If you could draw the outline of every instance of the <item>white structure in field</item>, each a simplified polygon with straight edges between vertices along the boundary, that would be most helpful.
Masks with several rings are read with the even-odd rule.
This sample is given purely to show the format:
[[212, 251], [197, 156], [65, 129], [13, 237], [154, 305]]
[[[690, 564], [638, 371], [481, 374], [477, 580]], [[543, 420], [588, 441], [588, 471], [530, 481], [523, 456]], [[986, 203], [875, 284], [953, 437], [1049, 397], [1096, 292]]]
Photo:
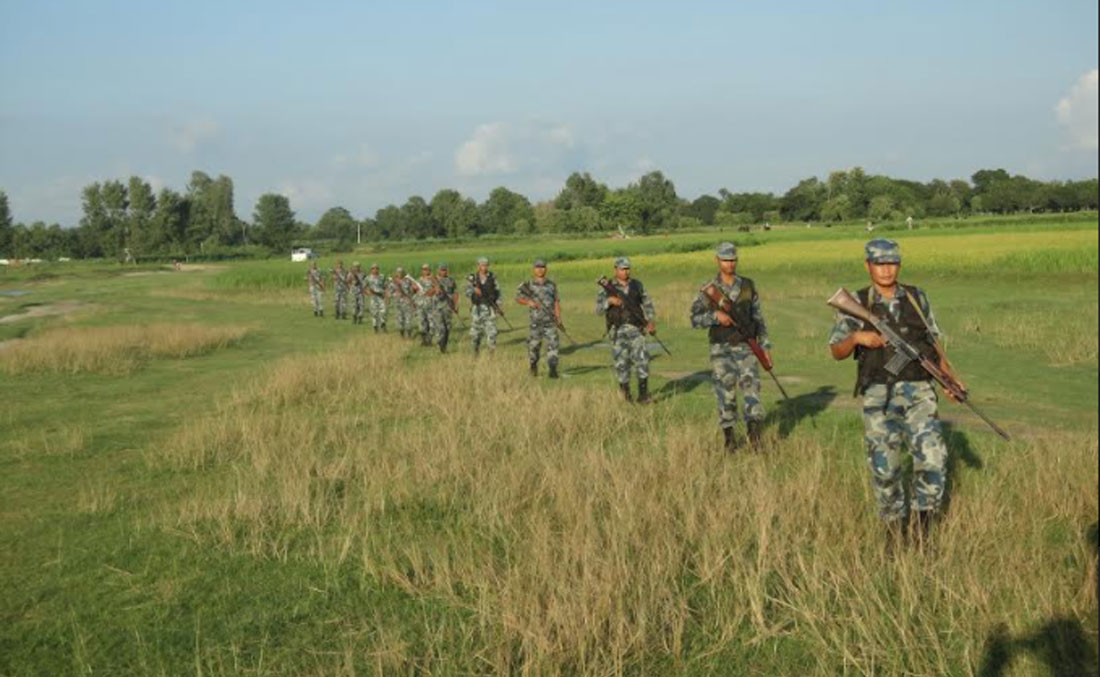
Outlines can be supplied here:
[[291, 262], [303, 262], [311, 259], [318, 258], [318, 256], [311, 248], [300, 248], [292, 251], [291, 258]]

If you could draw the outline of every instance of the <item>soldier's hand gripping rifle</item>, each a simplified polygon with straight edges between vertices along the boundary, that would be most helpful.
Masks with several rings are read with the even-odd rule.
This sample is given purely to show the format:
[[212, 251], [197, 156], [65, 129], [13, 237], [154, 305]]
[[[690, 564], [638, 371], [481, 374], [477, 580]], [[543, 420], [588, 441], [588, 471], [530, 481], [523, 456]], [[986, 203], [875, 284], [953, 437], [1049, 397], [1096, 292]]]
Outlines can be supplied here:
[[[871, 325], [895, 351], [894, 356], [886, 363], [885, 368], [889, 373], [896, 376], [908, 365], [915, 361], [935, 380], [942, 386], [952, 399], [965, 405], [1003, 439], [1010, 440], [1009, 435], [969, 401], [969, 393], [954, 375], [934, 363], [892, 329], [888, 323], [876, 316], [863, 306], [858, 299], [842, 287], [827, 301], [828, 305], [845, 314]], [[946, 364], [945, 356], [937, 345], [937, 352]]]
[[[514, 331], [514, 328], [506, 317], [503, 310], [495, 299], [490, 301], [490, 306], [505, 323], [510, 331]], [[479, 291], [481, 296], [485, 298], [485, 291], [476, 273], [472, 273], [467, 276], [467, 278], [475, 287]]]
[[[649, 323], [645, 316], [644, 310], [619, 291], [605, 276], [601, 276], [596, 282], [598, 286], [604, 289], [610, 297], [618, 298], [632, 318], [644, 327]], [[647, 332], [660, 346], [671, 358], [672, 355], [666, 345], [656, 336], [655, 332], [651, 333]]]
[[[538, 309], [542, 307], [535, 297], [534, 291], [531, 287], [529, 282], [523, 282], [519, 288], [519, 292], [522, 297], [528, 300], [530, 306], [532, 303], [534, 308]], [[578, 345], [569, 335], [566, 331], [564, 325], [553, 312], [551, 308], [548, 312], [551, 316], [556, 327], [567, 339], [573, 347]]]
[[[749, 348], [756, 358], [763, 369], [770, 375], [783, 396], [786, 400], [790, 400], [789, 396], [774, 373], [774, 364], [769, 354], [761, 348], [755, 337], [746, 337], [743, 341]], [[725, 293], [713, 283], [709, 283], [700, 289], [713, 310], [722, 311], [733, 320], [733, 303]]]

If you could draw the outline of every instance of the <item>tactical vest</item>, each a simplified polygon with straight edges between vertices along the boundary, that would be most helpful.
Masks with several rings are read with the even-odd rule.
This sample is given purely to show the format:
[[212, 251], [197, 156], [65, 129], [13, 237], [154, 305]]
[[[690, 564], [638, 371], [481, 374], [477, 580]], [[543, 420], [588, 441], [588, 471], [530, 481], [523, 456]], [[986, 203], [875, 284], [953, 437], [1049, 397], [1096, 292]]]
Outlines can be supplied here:
[[[865, 287], [857, 292], [861, 304], [879, 318], [883, 318], [900, 336], [919, 350], [922, 355], [936, 362], [938, 358], [932, 338], [923, 319], [914, 306], [914, 302], [920, 303], [917, 288], [899, 283], [907, 296], [900, 304], [900, 319], [896, 322], [882, 302], [870, 306], [871, 287]], [[861, 395], [871, 384], [887, 384], [902, 381], [926, 381], [932, 378], [916, 361], [909, 363], [896, 377], [886, 370], [885, 365], [894, 356], [895, 350], [888, 345], [880, 349], [868, 349], [857, 345], [854, 356], [858, 362], [856, 392]], [[860, 329], [864, 331], [874, 331], [874, 327], [864, 322]]]
[[[615, 283], [611, 282], [622, 295], [626, 297], [621, 305], [608, 307], [605, 314], [607, 328], [611, 329], [619, 327], [625, 324], [630, 324], [640, 328], [645, 328], [645, 322], [643, 308], [643, 286], [638, 280], [629, 279], [626, 294], [621, 291]], [[632, 313], [629, 307], [635, 308], [637, 313]]]
[[709, 328], [709, 339], [711, 344], [722, 343], [741, 343], [750, 338], [754, 339], [758, 336], [759, 328], [752, 311], [753, 302], [756, 297], [755, 286], [752, 280], [747, 278], [741, 278], [741, 286], [738, 296], [730, 299], [733, 303], [730, 315], [734, 322], [734, 326], [726, 327], [718, 325]]
[[484, 283], [479, 283], [479, 277], [477, 273], [474, 273], [475, 286], [480, 286], [482, 292], [481, 296], [473, 295], [473, 304], [481, 306], [492, 305], [498, 301], [499, 297], [499, 292], [494, 273], [488, 272]]

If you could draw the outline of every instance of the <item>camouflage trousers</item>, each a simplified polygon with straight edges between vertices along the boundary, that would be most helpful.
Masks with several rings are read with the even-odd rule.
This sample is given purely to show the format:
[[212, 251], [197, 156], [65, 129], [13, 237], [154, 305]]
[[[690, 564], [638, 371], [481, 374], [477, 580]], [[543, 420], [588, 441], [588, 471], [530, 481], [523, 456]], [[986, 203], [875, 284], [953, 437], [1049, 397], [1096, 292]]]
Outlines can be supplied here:
[[[881, 383], [869, 386], [863, 396], [863, 416], [866, 448], [873, 492], [882, 518], [889, 521], [903, 518], [909, 509], [916, 511], [937, 510], [942, 503], [945, 481], [947, 454], [937, 413], [937, 396], [931, 381], [896, 382], [891, 388]], [[908, 488], [909, 497], [908, 506], [902, 479], [901, 455], [904, 442], [913, 458], [913, 485]]]
[[495, 312], [491, 306], [474, 304], [471, 310], [471, 325], [469, 334], [475, 350], [480, 346], [483, 340], [490, 351], [494, 350], [497, 342], [498, 330]]
[[533, 363], [539, 360], [542, 343], [545, 343], [547, 364], [551, 366], [557, 366], [559, 358], [560, 342], [558, 330], [553, 324], [532, 322], [529, 327], [529, 337], [527, 341], [528, 360]]
[[314, 287], [310, 289], [310, 294], [313, 306], [314, 313], [320, 313], [323, 309], [323, 293], [320, 288]]
[[395, 303], [398, 328], [401, 331], [413, 331], [416, 314], [414, 306], [412, 302], [407, 300], [400, 300]]
[[645, 332], [631, 324], [625, 324], [619, 327], [611, 329], [611, 351], [613, 362], [613, 366], [617, 380], [621, 384], [629, 383], [632, 366], [636, 372], [638, 380], [648, 379], [649, 373], [648, 369], [649, 357]]
[[353, 293], [353, 298], [354, 302], [353, 311], [354, 318], [358, 320], [362, 318], [364, 314], [366, 300], [363, 294], [359, 293]]
[[419, 332], [424, 337], [428, 337], [432, 335], [432, 317], [434, 313], [434, 307], [429, 298], [422, 301], [418, 300], [414, 303]]
[[346, 315], [347, 298], [347, 294], [346, 290], [337, 289], [334, 294], [335, 298], [335, 314], [338, 316], [342, 316]]
[[385, 299], [381, 296], [371, 294], [369, 300], [369, 309], [373, 328], [378, 329], [385, 329], [387, 317], [386, 314], [387, 309]]
[[435, 343], [440, 343], [449, 337], [453, 322], [451, 309], [447, 306], [438, 306], [433, 308], [429, 318], [430, 328], [430, 335]]
[[760, 395], [761, 387], [758, 361], [746, 344], [734, 345], [727, 342], [710, 344], [710, 353], [713, 386], [717, 402], [719, 425], [723, 428], [733, 427], [737, 421], [737, 390], [741, 390], [742, 402], [742, 413], [745, 421], [763, 421], [765, 414]]

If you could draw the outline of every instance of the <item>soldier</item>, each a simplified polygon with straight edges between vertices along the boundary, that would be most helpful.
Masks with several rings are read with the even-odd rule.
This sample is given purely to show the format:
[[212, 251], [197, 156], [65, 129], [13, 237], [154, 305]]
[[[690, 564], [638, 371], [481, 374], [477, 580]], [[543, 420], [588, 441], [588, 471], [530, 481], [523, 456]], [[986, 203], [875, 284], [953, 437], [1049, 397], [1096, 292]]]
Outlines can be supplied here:
[[546, 343], [546, 355], [550, 378], [558, 378], [558, 365], [560, 341], [557, 326], [561, 321], [560, 301], [556, 284], [547, 278], [546, 262], [542, 259], [536, 259], [533, 265], [533, 277], [530, 281], [522, 283], [517, 290], [516, 302], [529, 308], [529, 336], [527, 344], [531, 376], [537, 376], [537, 368], [542, 342]]
[[366, 279], [365, 289], [369, 295], [369, 307], [373, 330], [377, 332], [386, 330], [387, 310], [386, 297], [387, 293], [386, 284], [386, 278], [380, 274], [380, 269], [378, 263], [371, 263], [370, 273]]
[[630, 277], [630, 263], [628, 258], [620, 257], [615, 260], [615, 279], [610, 282], [621, 296], [609, 294], [602, 286], [598, 293], [596, 303], [597, 314], [605, 315], [608, 332], [610, 333], [614, 368], [620, 388], [625, 399], [631, 402], [630, 375], [632, 366], [636, 372], [638, 380], [638, 403], [649, 402], [648, 387], [648, 367], [649, 357], [646, 341], [646, 335], [656, 333], [655, 310], [651, 300], [640, 281]]
[[366, 275], [362, 270], [360, 262], [355, 262], [348, 276], [350, 286], [353, 296], [354, 305], [353, 316], [353, 324], [361, 324], [365, 309], [365, 299], [364, 295], [366, 280]]
[[331, 277], [334, 289], [335, 303], [335, 317], [337, 320], [346, 318], [346, 300], [348, 280], [348, 275], [346, 270], [344, 269], [342, 260], [338, 260], [335, 269], [332, 270]]
[[498, 332], [496, 316], [496, 309], [499, 302], [500, 294], [495, 275], [488, 270], [489, 260], [485, 257], [480, 257], [477, 261], [477, 271], [468, 276], [465, 293], [472, 303], [470, 336], [473, 346], [474, 353], [478, 355], [483, 338], [490, 352], [495, 350]]
[[[922, 542], [928, 535], [935, 515], [943, 500], [947, 453], [937, 412], [937, 396], [929, 374], [915, 361], [894, 376], [884, 368], [894, 351], [886, 345], [882, 336], [859, 320], [838, 313], [828, 342], [833, 359], [842, 360], [855, 353], [857, 368], [856, 394], [861, 395], [866, 449], [873, 490], [881, 516], [887, 524], [890, 547], [900, 537], [905, 537], [911, 511], [916, 513], [917, 533]], [[938, 355], [937, 347], [941, 334], [924, 291], [897, 281], [902, 259], [897, 242], [885, 239], [873, 239], [865, 245], [865, 266], [872, 284], [857, 291], [860, 302], [873, 313], [887, 322], [930, 359], [945, 368], [950, 368]], [[903, 441], [913, 458], [912, 486], [904, 487], [901, 457]]]
[[420, 277], [416, 281], [417, 285], [416, 294], [414, 298], [421, 341], [421, 345], [426, 346], [431, 345], [432, 333], [432, 317], [434, 309], [434, 298], [436, 291], [436, 282], [431, 273], [431, 267], [427, 262], [421, 265]]
[[442, 353], [446, 352], [450, 334], [453, 317], [458, 311], [458, 295], [457, 284], [454, 279], [449, 277], [449, 266], [445, 263], [440, 263], [437, 267], [436, 287], [433, 297], [433, 311], [431, 316], [432, 328], [432, 336]]
[[714, 308], [701, 289], [691, 308], [691, 323], [694, 328], [707, 329], [709, 334], [712, 381], [717, 401], [719, 424], [724, 434], [724, 448], [731, 453], [739, 447], [734, 430], [738, 418], [736, 389], [740, 389], [742, 397], [742, 412], [750, 445], [759, 447], [765, 414], [760, 395], [759, 363], [745, 339], [755, 339], [769, 357], [771, 347], [756, 288], [752, 280], [736, 274], [738, 255], [734, 243], [724, 242], [717, 246], [716, 260], [718, 268], [717, 276], [703, 287], [712, 285], [732, 303], [731, 313]]
[[397, 320], [401, 336], [411, 338], [415, 335], [413, 329], [416, 311], [413, 297], [420, 291], [418, 285], [411, 277], [407, 276], [403, 267], [398, 266], [387, 285], [387, 296], [392, 299], [396, 299], [396, 306]]
[[307, 275], [307, 279], [309, 291], [313, 305], [313, 312], [315, 317], [323, 317], [323, 301], [324, 281], [323, 274], [318, 268], [317, 260], [312, 260]]

